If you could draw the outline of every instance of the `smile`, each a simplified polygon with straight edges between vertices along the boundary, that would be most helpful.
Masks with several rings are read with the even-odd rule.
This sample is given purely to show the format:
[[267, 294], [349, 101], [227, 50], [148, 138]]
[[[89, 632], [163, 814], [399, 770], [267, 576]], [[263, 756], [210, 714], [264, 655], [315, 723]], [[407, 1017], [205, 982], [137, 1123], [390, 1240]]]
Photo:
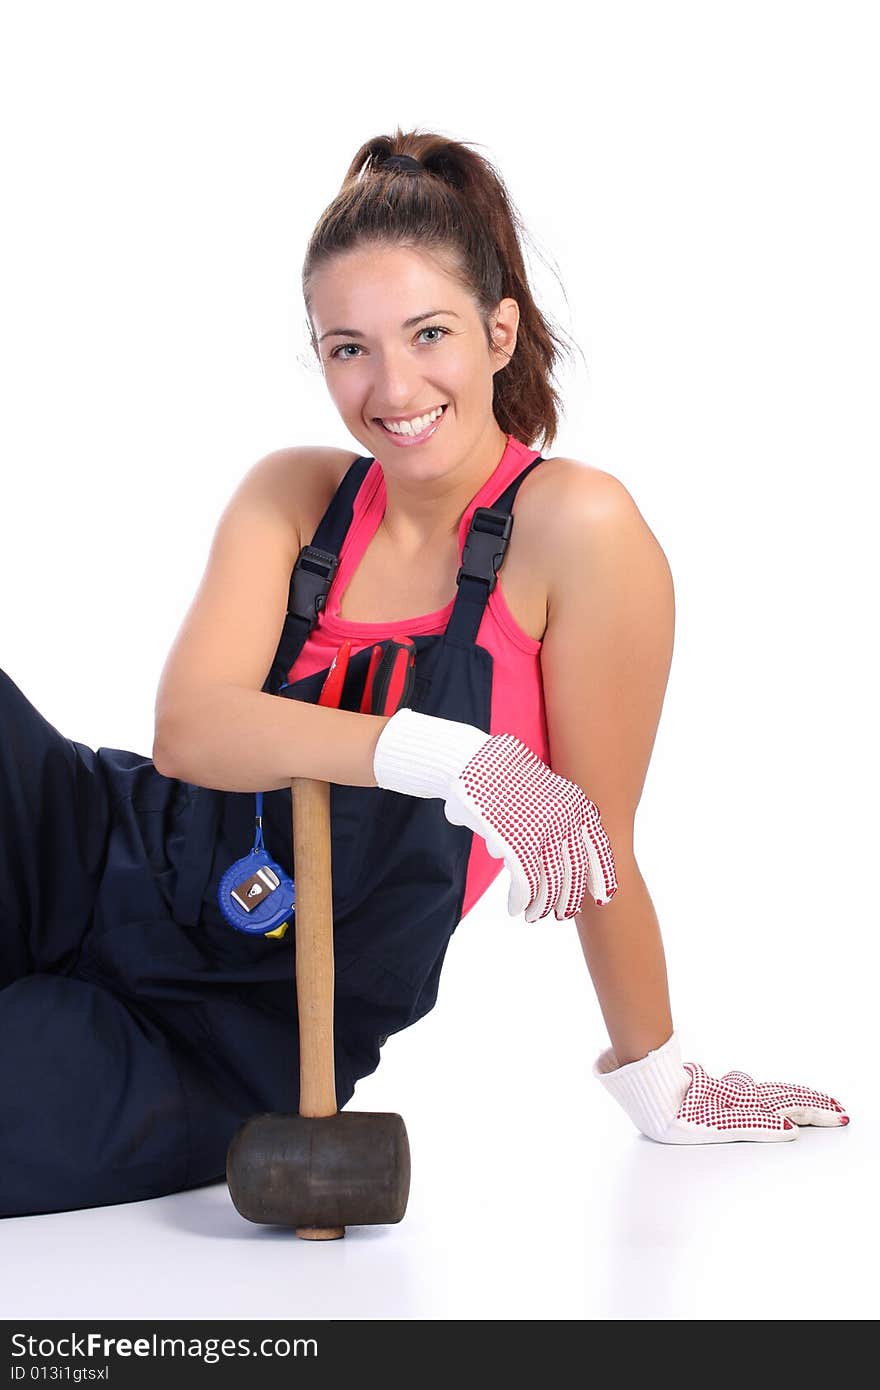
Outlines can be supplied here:
[[411, 420], [387, 424], [380, 418], [376, 417], [376, 423], [400, 445], [411, 445], [424, 442], [433, 435], [446, 414], [448, 402], [434, 411], [429, 412], [425, 415], [415, 417]]

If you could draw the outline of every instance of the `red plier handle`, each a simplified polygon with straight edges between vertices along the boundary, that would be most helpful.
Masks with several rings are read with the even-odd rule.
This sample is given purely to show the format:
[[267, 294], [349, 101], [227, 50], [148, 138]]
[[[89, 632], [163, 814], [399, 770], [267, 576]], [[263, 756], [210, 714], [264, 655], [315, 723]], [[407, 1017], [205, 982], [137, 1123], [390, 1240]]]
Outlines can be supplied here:
[[377, 715], [391, 715], [408, 702], [413, 690], [416, 647], [411, 638], [407, 637], [400, 640], [390, 639], [373, 647], [359, 712]]
[[341, 645], [337, 652], [329, 669], [321, 690], [317, 704], [324, 706], [339, 707], [349, 661], [351, 649], [351, 639], [346, 639]]

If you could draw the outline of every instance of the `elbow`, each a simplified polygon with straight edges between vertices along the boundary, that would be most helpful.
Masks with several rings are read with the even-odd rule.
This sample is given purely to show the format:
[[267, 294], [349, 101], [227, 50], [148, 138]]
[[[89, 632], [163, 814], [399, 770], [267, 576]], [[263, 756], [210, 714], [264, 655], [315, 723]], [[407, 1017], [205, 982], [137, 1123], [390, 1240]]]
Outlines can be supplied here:
[[166, 757], [164, 749], [156, 742], [154, 742], [151, 756], [153, 764], [157, 772], [164, 777], [169, 778], [174, 776], [170, 769], [170, 764]]
[[156, 770], [165, 777], [182, 780], [192, 780], [186, 776], [182, 763], [189, 760], [181, 754], [183, 749], [191, 748], [196, 724], [197, 712], [204, 709], [204, 703], [189, 704], [183, 707], [177, 701], [172, 707], [167, 698], [154, 710], [154, 733], [151, 757]]
[[169, 749], [167, 739], [158, 729], [154, 733], [154, 738], [151, 756], [155, 768], [160, 775], [170, 778], [175, 778], [179, 775], [175, 768], [174, 758]]

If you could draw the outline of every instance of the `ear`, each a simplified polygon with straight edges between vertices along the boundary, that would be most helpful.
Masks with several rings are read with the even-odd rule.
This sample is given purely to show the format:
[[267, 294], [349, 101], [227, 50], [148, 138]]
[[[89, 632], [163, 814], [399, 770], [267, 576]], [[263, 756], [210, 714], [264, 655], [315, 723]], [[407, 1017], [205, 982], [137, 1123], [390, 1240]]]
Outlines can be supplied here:
[[502, 358], [495, 370], [500, 370], [512, 357], [516, 346], [520, 313], [517, 301], [511, 298], [504, 298], [490, 315], [491, 334], [494, 352]]

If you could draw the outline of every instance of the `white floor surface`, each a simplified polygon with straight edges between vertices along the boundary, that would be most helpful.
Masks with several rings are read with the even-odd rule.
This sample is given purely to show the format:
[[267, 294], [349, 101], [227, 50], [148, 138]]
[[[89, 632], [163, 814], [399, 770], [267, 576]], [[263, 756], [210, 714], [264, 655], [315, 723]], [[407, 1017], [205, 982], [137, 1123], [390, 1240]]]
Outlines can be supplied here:
[[[320, 1318], [325, 1319], [869, 1319], [879, 1312], [873, 1261], [878, 1242], [876, 1087], [868, 1063], [845, 1044], [843, 1002], [792, 1010], [788, 1032], [754, 1000], [750, 1020], [730, 1035], [724, 1007], [692, 1028], [677, 1020], [686, 1060], [699, 1060], [708, 1070], [751, 1069], [758, 1080], [794, 1080], [837, 1094], [853, 1116], [847, 1129], [802, 1129], [795, 1143], [738, 1143], [687, 1148], [659, 1145], [640, 1135], [589, 1073], [594, 1054], [607, 1041], [572, 923], [537, 928], [506, 922], [498, 882], [450, 945], [437, 1008], [419, 1024], [387, 1042], [378, 1072], [360, 1082], [348, 1109], [398, 1111], [406, 1121], [413, 1162], [407, 1214], [397, 1225], [350, 1227], [344, 1239], [317, 1244], [240, 1218], [223, 1182], [158, 1200], [0, 1221], [0, 1299], [6, 1319]], [[678, 971], [679, 993], [687, 998], [692, 982]]]

